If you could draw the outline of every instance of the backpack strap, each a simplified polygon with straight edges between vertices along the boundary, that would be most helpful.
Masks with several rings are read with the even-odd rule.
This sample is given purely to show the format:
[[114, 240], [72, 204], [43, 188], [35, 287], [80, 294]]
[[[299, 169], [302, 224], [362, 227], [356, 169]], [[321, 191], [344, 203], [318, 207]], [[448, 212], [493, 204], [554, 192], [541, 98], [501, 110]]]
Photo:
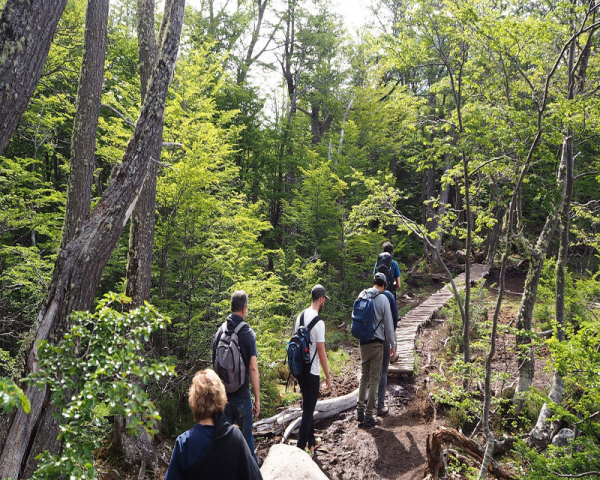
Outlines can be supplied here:
[[304, 326], [304, 316], [305, 310], [303, 310], [300, 315], [299, 322], [299, 326]]
[[242, 320], [234, 330], [233, 333], [236, 335], [238, 335], [240, 331], [246, 324], [247, 323], [243, 321]]
[[[321, 320], [319, 316], [320, 315], [318, 315], [313, 318], [313, 319], [309, 324], [306, 329], [310, 332], [315, 325]], [[303, 321], [303, 318], [302, 319]]]

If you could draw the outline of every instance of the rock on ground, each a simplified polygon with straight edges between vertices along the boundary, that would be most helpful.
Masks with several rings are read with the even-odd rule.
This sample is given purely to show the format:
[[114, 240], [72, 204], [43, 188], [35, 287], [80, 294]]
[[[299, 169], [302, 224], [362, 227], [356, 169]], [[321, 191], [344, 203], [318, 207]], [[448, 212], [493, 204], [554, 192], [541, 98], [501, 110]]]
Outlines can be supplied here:
[[297, 447], [283, 444], [278, 444], [271, 447], [261, 469], [263, 480], [327, 480], [327, 477], [313, 461], [309, 455]]

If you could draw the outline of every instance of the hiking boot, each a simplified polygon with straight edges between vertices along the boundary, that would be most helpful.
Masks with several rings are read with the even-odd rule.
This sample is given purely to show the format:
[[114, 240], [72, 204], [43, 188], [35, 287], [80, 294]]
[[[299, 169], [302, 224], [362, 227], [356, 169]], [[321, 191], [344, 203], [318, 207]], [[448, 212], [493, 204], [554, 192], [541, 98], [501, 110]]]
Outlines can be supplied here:
[[364, 412], [358, 411], [357, 412], [357, 419], [358, 423], [363, 423], [365, 420], [365, 416]]
[[378, 415], [380, 416], [384, 416], [388, 414], [389, 412], [389, 407], [387, 406], [383, 406], [383, 407], [378, 409], [377, 412]]
[[374, 417], [366, 417], [364, 421], [364, 426], [365, 428], [369, 428], [375, 426], [380, 425], [381, 421], [378, 419]]

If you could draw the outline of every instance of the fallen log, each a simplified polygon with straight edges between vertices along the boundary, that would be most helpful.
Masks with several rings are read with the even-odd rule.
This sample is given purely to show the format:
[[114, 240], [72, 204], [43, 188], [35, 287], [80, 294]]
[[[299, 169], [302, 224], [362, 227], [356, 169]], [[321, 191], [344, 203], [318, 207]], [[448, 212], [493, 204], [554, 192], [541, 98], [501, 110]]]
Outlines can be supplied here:
[[[461, 434], [457, 430], [444, 427], [439, 427], [436, 431], [428, 435], [426, 448], [428, 469], [433, 479], [437, 479], [444, 474], [444, 462], [443, 445], [451, 444], [459, 448], [466, 454], [474, 458], [481, 464], [484, 457], [484, 449], [480, 445]], [[517, 477], [506, 470], [500, 467], [496, 461], [492, 460], [488, 466], [488, 471], [500, 480], [517, 480]]]
[[[300, 421], [290, 429], [289, 433], [286, 431], [292, 424], [297, 419], [302, 416], [302, 409], [298, 407], [291, 407], [273, 416], [256, 422], [253, 427], [255, 435], [265, 435], [270, 434], [279, 435], [285, 432], [288, 436], [299, 428]], [[358, 388], [352, 392], [346, 395], [317, 402], [314, 418], [315, 420], [331, 417], [341, 412], [355, 407], [358, 399]]]

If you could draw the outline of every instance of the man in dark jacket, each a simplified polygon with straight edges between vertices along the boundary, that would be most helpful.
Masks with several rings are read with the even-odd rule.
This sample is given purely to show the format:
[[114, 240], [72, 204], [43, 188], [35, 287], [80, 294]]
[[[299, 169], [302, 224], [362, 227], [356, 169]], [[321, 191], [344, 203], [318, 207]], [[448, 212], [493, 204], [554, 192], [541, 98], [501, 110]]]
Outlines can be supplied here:
[[[244, 324], [238, 334], [239, 343], [242, 359], [246, 368], [245, 379], [239, 389], [233, 392], [227, 393], [227, 405], [224, 411], [225, 418], [230, 424], [237, 423], [248, 444], [254, 458], [258, 461], [254, 451], [253, 428], [253, 416], [258, 417], [260, 410], [260, 389], [255, 332], [248, 324]], [[219, 329], [214, 338], [213, 345], [212, 359], [214, 364], [218, 345], [225, 328], [229, 332], [234, 331], [238, 325], [244, 321], [247, 313], [248, 297], [245, 291], [235, 291], [231, 298], [231, 313], [223, 326]], [[254, 396], [254, 402], [252, 402], [250, 391], [250, 382]]]
[[196, 373], [189, 391], [189, 402], [196, 424], [177, 438], [166, 475], [164, 480], [217, 480], [228, 479], [251, 480], [263, 480], [260, 471], [240, 430], [227, 423], [223, 411], [227, 402], [225, 389], [220, 379], [213, 370], [204, 370]]

